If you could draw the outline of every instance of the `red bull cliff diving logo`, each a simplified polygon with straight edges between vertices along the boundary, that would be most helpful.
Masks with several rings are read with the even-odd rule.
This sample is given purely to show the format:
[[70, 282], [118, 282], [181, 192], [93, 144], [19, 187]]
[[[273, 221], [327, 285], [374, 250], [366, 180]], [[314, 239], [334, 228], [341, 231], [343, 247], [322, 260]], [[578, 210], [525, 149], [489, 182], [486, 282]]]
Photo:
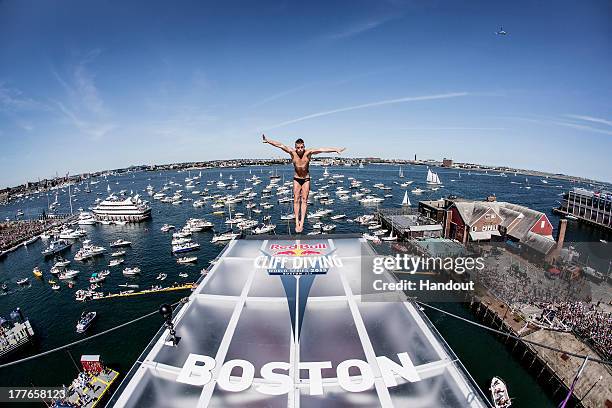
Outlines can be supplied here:
[[333, 251], [329, 252], [327, 243], [314, 243], [310, 244], [302, 243], [297, 243], [288, 245], [276, 244], [269, 245], [269, 253], [264, 253], [253, 260], [257, 269], [266, 269], [270, 275], [310, 275], [323, 274], [327, 273], [330, 267], [342, 267], [342, 260]]

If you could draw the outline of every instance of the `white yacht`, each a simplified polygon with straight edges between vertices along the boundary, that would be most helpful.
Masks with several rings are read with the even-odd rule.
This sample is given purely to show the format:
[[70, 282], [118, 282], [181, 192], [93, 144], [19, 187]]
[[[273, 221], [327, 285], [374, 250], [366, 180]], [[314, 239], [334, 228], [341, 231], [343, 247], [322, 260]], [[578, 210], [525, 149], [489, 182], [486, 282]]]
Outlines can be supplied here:
[[92, 212], [97, 220], [112, 221], [118, 221], [139, 222], [151, 217], [151, 208], [146, 201], [142, 201], [138, 195], [133, 197], [121, 198], [112, 195], [93, 208]]
[[78, 225], [95, 225], [96, 221], [92, 214], [89, 212], [81, 212], [79, 215], [77, 222]]

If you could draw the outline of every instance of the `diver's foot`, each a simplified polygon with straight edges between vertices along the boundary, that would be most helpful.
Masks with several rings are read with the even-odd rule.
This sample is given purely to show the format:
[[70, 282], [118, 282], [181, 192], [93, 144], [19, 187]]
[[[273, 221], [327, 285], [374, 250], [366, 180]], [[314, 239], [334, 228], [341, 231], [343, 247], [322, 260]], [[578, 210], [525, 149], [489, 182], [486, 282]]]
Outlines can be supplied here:
[[301, 233], [303, 230], [303, 225], [302, 225], [298, 223], [296, 226], [295, 231], [297, 233]]

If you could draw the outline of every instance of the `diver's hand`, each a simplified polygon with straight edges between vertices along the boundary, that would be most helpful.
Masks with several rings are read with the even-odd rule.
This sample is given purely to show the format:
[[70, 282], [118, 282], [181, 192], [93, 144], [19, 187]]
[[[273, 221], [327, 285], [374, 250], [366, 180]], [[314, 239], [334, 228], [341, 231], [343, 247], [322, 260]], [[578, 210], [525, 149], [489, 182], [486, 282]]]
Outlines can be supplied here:
[[266, 144], [264, 143], [268, 143], [268, 141], [265, 136], [265, 134], [262, 134], [263, 143]]

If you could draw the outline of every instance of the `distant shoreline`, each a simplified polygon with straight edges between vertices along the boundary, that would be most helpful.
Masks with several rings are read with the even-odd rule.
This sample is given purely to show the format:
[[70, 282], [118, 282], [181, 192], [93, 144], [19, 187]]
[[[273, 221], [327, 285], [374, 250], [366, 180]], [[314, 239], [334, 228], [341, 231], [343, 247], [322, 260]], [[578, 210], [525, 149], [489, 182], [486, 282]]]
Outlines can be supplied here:
[[[28, 194], [33, 192], [48, 191], [65, 185], [69, 183], [75, 183], [94, 178], [116, 173], [127, 173], [137, 171], [199, 170], [215, 168], [221, 169], [226, 168], [281, 165], [290, 163], [289, 159], [229, 159], [198, 162], [189, 162], [132, 166], [89, 173], [85, 173], [69, 176], [24, 183], [17, 186], [0, 189], [0, 204], [8, 201], [12, 196]], [[371, 164], [388, 165], [415, 165], [437, 167], [453, 170], [471, 172], [486, 172], [505, 173], [509, 176], [514, 174], [528, 176], [592, 184], [606, 188], [610, 188], [610, 183], [587, 178], [562, 174], [500, 166], [492, 166], [469, 163], [454, 163], [450, 166], [444, 166], [443, 162], [431, 160], [413, 160], [385, 159], [370, 157], [358, 158], [337, 157], [333, 158], [322, 158], [312, 162], [313, 166], [321, 165], [336, 166], [357, 166], [361, 163], [367, 165]]]

